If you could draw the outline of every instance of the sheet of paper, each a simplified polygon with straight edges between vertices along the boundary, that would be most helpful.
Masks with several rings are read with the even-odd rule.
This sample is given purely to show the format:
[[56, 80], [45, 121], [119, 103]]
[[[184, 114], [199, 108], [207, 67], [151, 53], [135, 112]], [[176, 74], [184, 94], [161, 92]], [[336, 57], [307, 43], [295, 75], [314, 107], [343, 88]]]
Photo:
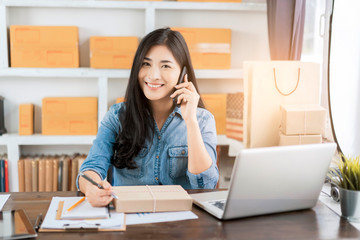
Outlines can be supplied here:
[[10, 196], [10, 194], [3, 194], [5, 195], [0, 195], [0, 211], [1, 211], [6, 202]]
[[199, 217], [190, 211], [182, 211], [178, 212], [170, 212], [150, 213], [142, 213], [126, 214], [126, 225], [143, 224], [148, 223], [165, 222], [176, 221], [192, 219], [196, 219]]
[[108, 218], [108, 215], [109, 216], [107, 207], [92, 207], [88, 201], [86, 199], [70, 211], [67, 211], [67, 210], [84, 197], [69, 197], [65, 199], [61, 219], [66, 219], [70, 220], [75, 219], [79, 219], [100, 218]]
[[[322, 189], [322, 192], [320, 193], [319, 200], [338, 215], [341, 217], [341, 209], [340, 204], [339, 202], [335, 202], [331, 197], [330, 192], [330, 188], [328, 185], [324, 185]], [[360, 231], [360, 223], [356, 222], [350, 222], [352, 225]]]
[[51, 202], [44, 220], [40, 228], [47, 229], [62, 229], [67, 226], [76, 227], [96, 227], [109, 229], [110, 228], [116, 229], [121, 228], [124, 224], [124, 213], [111, 213], [111, 217], [107, 219], [94, 219], [88, 220], [90, 219], [82, 220], [56, 220], [56, 212], [58, 208], [59, 201], [65, 201], [69, 198], [65, 197], [53, 197]]

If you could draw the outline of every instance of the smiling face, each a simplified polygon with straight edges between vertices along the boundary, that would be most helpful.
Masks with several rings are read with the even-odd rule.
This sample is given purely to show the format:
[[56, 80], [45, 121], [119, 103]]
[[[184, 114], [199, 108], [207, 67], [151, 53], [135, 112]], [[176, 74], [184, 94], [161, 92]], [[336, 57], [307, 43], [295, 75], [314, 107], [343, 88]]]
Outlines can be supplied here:
[[145, 57], [142, 64], [139, 72], [138, 77], [139, 84], [146, 98], [150, 100], [150, 102], [172, 102], [170, 96], [174, 91], [174, 87], [177, 83], [180, 72], [180, 66], [177, 62], [170, 50], [165, 46], [161, 45], [157, 45], [150, 48]]

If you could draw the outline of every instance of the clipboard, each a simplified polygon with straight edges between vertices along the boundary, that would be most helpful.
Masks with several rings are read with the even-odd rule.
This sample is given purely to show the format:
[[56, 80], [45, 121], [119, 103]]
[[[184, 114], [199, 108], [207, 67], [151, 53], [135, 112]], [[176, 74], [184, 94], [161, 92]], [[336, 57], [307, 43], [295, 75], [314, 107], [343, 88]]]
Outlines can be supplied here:
[[[90, 223], [83, 221], [77, 221], [71, 220], [65, 221], [60, 218], [63, 211], [64, 201], [60, 200], [56, 201], [53, 200], [64, 199], [64, 198], [53, 197], [53, 198], [43, 223], [38, 232], [103, 232], [122, 231], [126, 231], [126, 216], [127, 215], [123, 214], [123, 224], [119, 226], [113, 227], [102, 227], [101, 223], [110, 219], [92, 219], [92, 221], [97, 220], [99, 222]], [[46, 222], [46, 217], [53, 218], [49, 220], [56, 224], [56, 227], [47, 228], [47, 226], [43, 227], [45, 220]], [[56, 211], [56, 215], [54, 212], [52, 211]], [[115, 215], [118, 217], [120, 215]]]

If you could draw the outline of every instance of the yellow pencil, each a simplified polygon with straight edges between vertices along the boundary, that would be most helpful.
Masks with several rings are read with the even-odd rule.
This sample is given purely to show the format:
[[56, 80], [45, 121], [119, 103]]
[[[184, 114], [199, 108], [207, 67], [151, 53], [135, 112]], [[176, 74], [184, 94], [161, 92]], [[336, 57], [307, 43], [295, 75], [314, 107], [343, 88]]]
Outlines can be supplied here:
[[67, 212], [71, 211], [73, 209], [85, 200], [85, 197], [82, 198], [77, 202], [69, 208], [68, 207]]

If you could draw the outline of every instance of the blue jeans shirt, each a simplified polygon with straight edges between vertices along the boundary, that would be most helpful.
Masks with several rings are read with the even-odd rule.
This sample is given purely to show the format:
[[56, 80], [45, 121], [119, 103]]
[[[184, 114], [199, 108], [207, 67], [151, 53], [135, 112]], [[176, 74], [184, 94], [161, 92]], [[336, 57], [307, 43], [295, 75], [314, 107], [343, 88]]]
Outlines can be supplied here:
[[219, 174], [216, 162], [216, 154], [217, 137], [214, 116], [208, 111], [201, 108], [197, 108], [197, 118], [202, 136], [206, 149], [212, 160], [212, 166], [200, 174], [192, 174], [187, 170], [188, 162], [187, 129], [185, 122], [182, 118], [180, 108], [177, 106], [167, 119], [160, 132], [155, 124], [155, 131], [151, 144], [147, 141], [145, 145], [134, 160], [138, 167], [137, 169], [119, 169], [111, 165], [111, 160], [113, 156], [114, 152], [115, 141], [121, 127], [118, 115], [119, 111], [125, 105], [122, 103], [112, 105], [102, 121], [95, 139], [88, 155], [81, 167], [80, 172], [84, 171], [91, 170], [99, 174], [102, 179], [106, 178], [107, 172], [110, 166], [113, 167], [113, 175], [112, 186], [135, 185], [180, 185], [185, 189], [192, 189], [215, 188], [219, 178]]

